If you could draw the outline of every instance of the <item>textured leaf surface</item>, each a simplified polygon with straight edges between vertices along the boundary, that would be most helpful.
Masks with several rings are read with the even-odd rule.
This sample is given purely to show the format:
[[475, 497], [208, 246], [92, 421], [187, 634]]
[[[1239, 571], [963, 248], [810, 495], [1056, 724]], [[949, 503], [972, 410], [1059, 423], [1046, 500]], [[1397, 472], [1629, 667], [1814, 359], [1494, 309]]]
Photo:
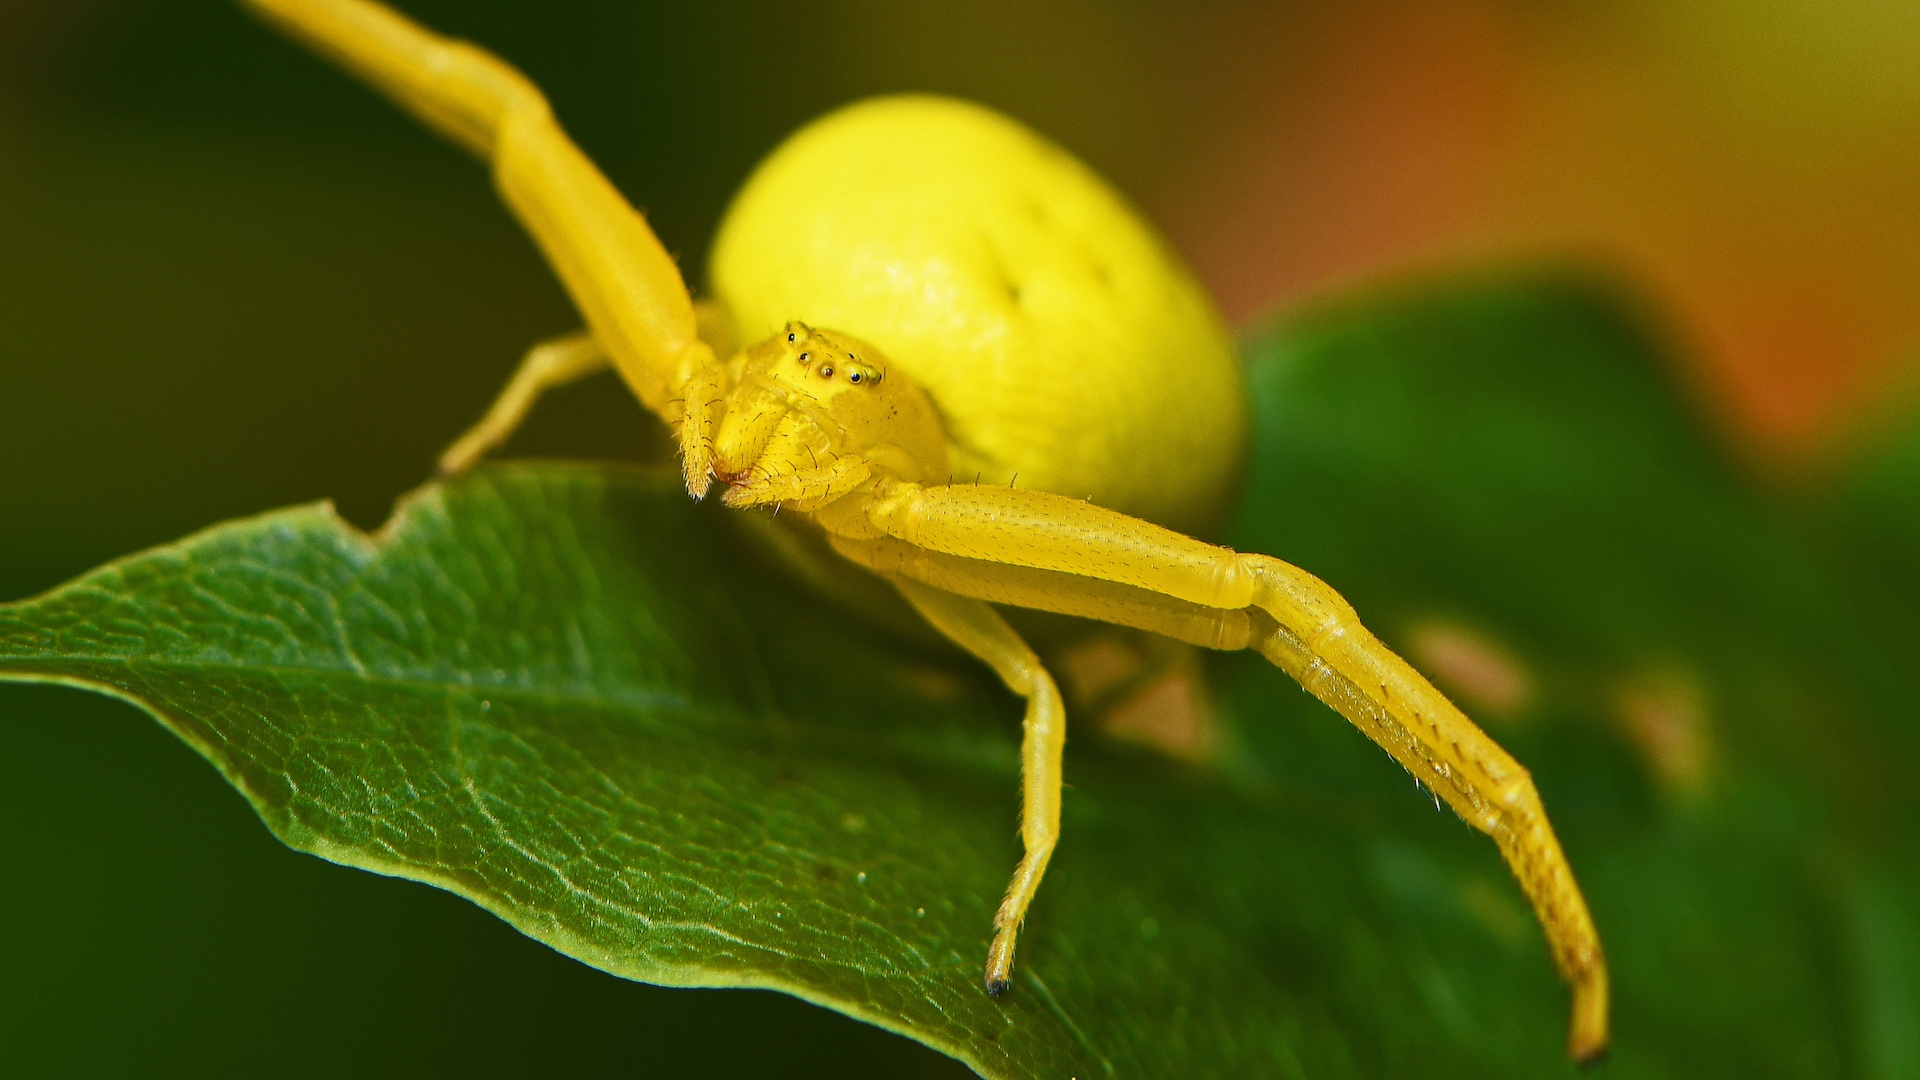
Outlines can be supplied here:
[[[218, 765], [287, 843], [334, 860], [449, 887], [586, 963], [648, 982], [779, 987], [907, 1033], [997, 1076], [1536, 1076], [1561, 1074], [1565, 995], [1492, 845], [1431, 805], [1385, 756], [1256, 658], [1223, 656], [1213, 666], [1215, 698], [1235, 737], [1220, 768], [1196, 771], [1082, 740], [1071, 751], [1064, 842], [1024, 937], [1015, 993], [994, 1003], [976, 989], [991, 913], [1015, 856], [1017, 705], [965, 662], [872, 628], [756, 567], [723, 513], [689, 505], [672, 475], [583, 465], [523, 464], [422, 490], [372, 539], [315, 506], [222, 526], [0, 611], [0, 677], [76, 682], [139, 702]], [[1855, 568], [1916, 554], [1878, 520], [1917, 521], [1893, 453], [1819, 514], [1816, 543], [1734, 479], [1665, 388], [1649, 346], [1608, 307], [1577, 290], [1494, 286], [1441, 296], [1406, 294], [1324, 311], [1259, 336], [1250, 348], [1258, 447], [1234, 544], [1296, 560], [1338, 585], [1387, 639], [1419, 658], [1425, 627], [1462, 627], [1505, 650], [1535, 689], [1494, 731], [1535, 773], [1606, 939], [1616, 971], [1618, 1038], [1610, 1076], [1909, 1076], [1920, 1070], [1920, 908], [1915, 905], [1913, 664], [1899, 662], [1900, 605], [1866, 606]], [[1698, 738], [1691, 772], [1659, 730]]]

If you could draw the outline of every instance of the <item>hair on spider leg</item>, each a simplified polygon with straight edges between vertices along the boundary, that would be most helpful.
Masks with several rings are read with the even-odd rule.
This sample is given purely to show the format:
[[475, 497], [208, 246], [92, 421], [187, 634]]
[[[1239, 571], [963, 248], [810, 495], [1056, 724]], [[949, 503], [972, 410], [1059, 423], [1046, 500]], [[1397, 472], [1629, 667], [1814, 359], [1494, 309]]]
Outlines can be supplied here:
[[1418, 776], [1407, 770], [1416, 786], [1416, 790], [1429, 795], [1437, 812], [1445, 813], [1436, 791], [1424, 784]]

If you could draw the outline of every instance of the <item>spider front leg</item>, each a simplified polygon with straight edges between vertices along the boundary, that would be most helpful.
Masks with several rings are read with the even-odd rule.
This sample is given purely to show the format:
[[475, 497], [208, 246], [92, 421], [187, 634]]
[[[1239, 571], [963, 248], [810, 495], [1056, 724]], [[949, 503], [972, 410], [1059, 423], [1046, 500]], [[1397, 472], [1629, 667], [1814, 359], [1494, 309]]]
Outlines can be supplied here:
[[434, 33], [379, 4], [361, 0], [243, 0], [257, 13], [365, 78], [424, 121], [488, 161], [504, 199], [533, 236], [584, 315], [593, 336], [646, 407], [672, 424], [680, 419], [680, 391], [690, 374], [713, 358], [699, 334], [693, 305], [675, 264], [641, 217], [559, 127], [539, 90], [519, 72], [484, 50]]
[[1027, 700], [1021, 752], [1022, 770], [1021, 836], [1025, 850], [994, 919], [995, 932], [985, 965], [984, 986], [996, 998], [1008, 990], [1019, 929], [1059, 839], [1065, 718], [1063, 705], [1055, 682], [1029, 646], [988, 604], [897, 576], [891, 578], [903, 596], [940, 632], [994, 669], [1007, 687]]
[[1527, 771], [1414, 670], [1366, 630], [1345, 600], [1314, 576], [1268, 556], [1232, 552], [1091, 504], [1045, 492], [969, 485], [930, 487], [897, 482], [877, 484], [873, 497], [821, 518], [844, 553], [870, 566], [981, 597], [1133, 624], [1217, 648], [1253, 647], [1367, 734], [1471, 824], [1493, 838], [1545, 929], [1556, 966], [1574, 991], [1568, 1051], [1578, 1061], [1594, 1060], [1608, 1040], [1607, 974], [1597, 931]]

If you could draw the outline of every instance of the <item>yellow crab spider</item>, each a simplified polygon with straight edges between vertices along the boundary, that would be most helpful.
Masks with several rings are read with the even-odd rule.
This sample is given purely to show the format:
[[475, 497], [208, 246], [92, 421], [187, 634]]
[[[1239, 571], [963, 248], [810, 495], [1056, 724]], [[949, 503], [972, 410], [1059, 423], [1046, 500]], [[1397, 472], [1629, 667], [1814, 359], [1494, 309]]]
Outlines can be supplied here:
[[717, 301], [698, 305], [647, 224], [557, 125], [542, 94], [516, 70], [479, 48], [438, 36], [371, 0], [243, 0], [260, 14], [357, 73], [490, 163], [499, 191], [542, 249], [585, 317], [587, 332], [535, 347], [487, 416], [443, 456], [443, 471], [462, 470], [512, 431], [543, 390], [609, 366], [676, 432], [689, 492], [700, 498], [717, 477], [730, 507], [779, 507], [843, 557], [882, 576], [936, 629], [991, 667], [1025, 703], [1021, 832], [1025, 851], [994, 920], [984, 985], [996, 997], [1009, 988], [1016, 937], [1058, 840], [1065, 714], [1051, 675], [991, 604], [1040, 609], [1139, 628], [1212, 649], [1255, 649], [1362, 730], [1496, 845], [1533, 905], [1572, 997], [1569, 1053], [1583, 1063], [1600, 1055], [1609, 1039], [1607, 975], [1597, 932], [1527, 772], [1412, 668], [1378, 641], [1332, 588], [1285, 562], [1192, 540], [1229, 499], [1244, 438], [1244, 401], [1230, 341], [1202, 291], [1150, 229], [1094, 174], [1018, 124], [976, 106], [930, 97], [883, 98], [849, 107], [802, 130], [760, 167], [727, 215], [712, 260]]

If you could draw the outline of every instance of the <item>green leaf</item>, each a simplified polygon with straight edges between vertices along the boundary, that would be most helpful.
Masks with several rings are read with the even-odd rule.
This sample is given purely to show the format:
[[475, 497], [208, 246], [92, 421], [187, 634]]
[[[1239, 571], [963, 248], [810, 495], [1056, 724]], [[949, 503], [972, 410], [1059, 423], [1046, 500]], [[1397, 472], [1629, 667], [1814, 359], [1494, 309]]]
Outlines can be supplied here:
[[[1565, 1003], [1538, 931], [1489, 842], [1433, 807], [1383, 754], [1256, 657], [1219, 657], [1213, 691], [1234, 738], [1218, 769], [1188, 769], [1081, 738], [1071, 749], [1063, 842], [1025, 932], [1014, 993], [996, 1003], [977, 987], [992, 912], [1016, 856], [1018, 704], [965, 660], [863, 622], [760, 567], [724, 511], [690, 505], [673, 475], [601, 466], [519, 463], [420, 490], [371, 538], [315, 506], [226, 525], [115, 564], [36, 600], [0, 607], [0, 678], [73, 682], [137, 702], [210, 758], [292, 847], [460, 892], [561, 951], [617, 974], [662, 984], [777, 987], [907, 1034], [995, 1076], [1535, 1076], [1564, 1074]], [[1320, 311], [1258, 335], [1249, 349], [1258, 447], [1234, 544], [1286, 557], [1332, 580], [1388, 640], [1418, 655], [1423, 626], [1457, 625], [1505, 648], [1536, 689], [1494, 732], [1534, 771], [1610, 950], [1617, 986], [1616, 1077], [1915, 1075], [1914, 732], [1900, 666], [1839, 587], [1832, 549], [1808, 544], [1719, 460], [1665, 386], [1655, 350], [1613, 306], [1574, 286], [1487, 284], [1445, 293], [1391, 293]], [[1690, 773], [1630, 725], [1634, 692], [1704, 744]]]
[[[1472, 627], [1515, 654], [1539, 688], [1528, 710], [1491, 730], [1532, 769], [1592, 906], [1614, 969], [1617, 1037], [1610, 1073], [1633, 1076], [1920, 1075], [1920, 957], [1910, 945], [1920, 921], [1915, 785], [1914, 665], [1887, 623], [1868, 617], [1841, 583], [1860, 562], [1850, 553], [1808, 544], [1719, 457], [1669, 390], [1659, 352], [1609, 298], [1578, 286], [1490, 284], [1434, 296], [1411, 293], [1322, 311], [1265, 339], [1251, 365], [1258, 409], [1257, 455], [1236, 543], [1284, 554], [1339, 586], [1388, 642], [1417, 656], [1418, 628], [1440, 622]], [[1651, 684], [1692, 698], [1707, 749], [1697, 789], [1663, 779], [1658, 755], [1631, 734], [1626, 696]], [[1289, 787], [1339, 782], [1337, 791], [1380, 783], [1359, 757], [1335, 774], [1326, 746], [1305, 744], [1306, 726], [1247, 728]], [[1848, 533], [1897, 563], [1902, 534], [1857, 523]], [[1858, 490], [1891, 492], [1882, 479], [1905, 458], [1866, 464]], [[1852, 503], [1898, 520], [1899, 501], [1861, 498]], [[1904, 568], [1917, 565], [1920, 531], [1907, 531]], [[1507, 1007], [1475, 986], [1482, 1016]], [[1471, 987], [1485, 978], [1462, 956], [1459, 969]], [[1274, 683], [1269, 674], [1241, 665], [1249, 683]], [[1903, 521], [1920, 520], [1910, 486]]]
[[[1890, 643], [1889, 652], [1907, 659], [1920, 654], [1920, 413], [1876, 433], [1867, 442], [1867, 451], [1833, 484], [1815, 494], [1803, 511], [1808, 527], [1840, 573], [1850, 602], [1874, 630]], [[1920, 697], [1920, 666], [1907, 661], [1891, 674], [1899, 687], [1894, 703], [1906, 706]]]

